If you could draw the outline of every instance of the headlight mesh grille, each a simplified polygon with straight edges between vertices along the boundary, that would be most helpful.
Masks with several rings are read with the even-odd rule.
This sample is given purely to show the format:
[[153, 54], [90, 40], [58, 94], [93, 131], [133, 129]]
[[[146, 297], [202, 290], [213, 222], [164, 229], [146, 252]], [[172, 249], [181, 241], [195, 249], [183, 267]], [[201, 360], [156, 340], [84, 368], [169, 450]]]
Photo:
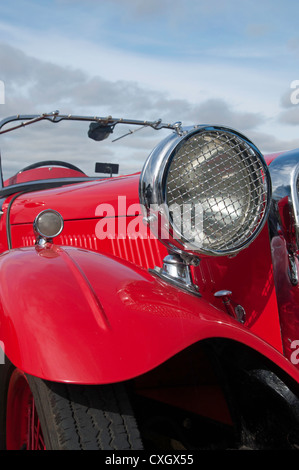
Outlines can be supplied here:
[[[253, 236], [265, 214], [268, 197], [265, 168], [258, 154], [247, 142], [230, 132], [216, 130], [200, 132], [193, 135], [174, 151], [168, 170], [166, 185], [166, 194], [168, 207], [176, 204], [184, 208], [185, 213], [189, 210], [191, 219], [195, 221], [188, 233], [185, 235], [183, 224], [179, 222], [170, 214], [174, 230], [190, 240], [195, 245], [200, 244], [202, 248], [218, 252], [228, 252], [236, 249], [244, 244]], [[197, 226], [194, 216], [194, 207], [199, 204], [203, 209], [203, 227]]]

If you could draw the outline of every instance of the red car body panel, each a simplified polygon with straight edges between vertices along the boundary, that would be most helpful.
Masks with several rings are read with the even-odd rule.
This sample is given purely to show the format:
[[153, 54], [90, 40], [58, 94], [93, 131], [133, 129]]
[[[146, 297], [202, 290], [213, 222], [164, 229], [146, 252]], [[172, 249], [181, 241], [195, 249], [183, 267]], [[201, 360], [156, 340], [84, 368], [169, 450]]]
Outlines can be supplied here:
[[[106, 181], [83, 183], [74, 186], [54, 189], [21, 195], [15, 200], [10, 210], [12, 247], [29, 246], [35, 244], [35, 236], [33, 232], [33, 221], [37, 214], [46, 207], [53, 208], [62, 214], [65, 224], [62, 234], [53, 241], [59, 245], [70, 245], [116, 256], [146, 269], [161, 265], [167, 250], [162, 243], [153, 237], [136, 238], [129, 228], [130, 223], [142, 225], [142, 216], [136, 218], [135, 213], [142, 213], [138, 202], [138, 174]], [[222, 302], [214, 297], [215, 292], [222, 289], [230, 289], [233, 293], [233, 302], [242, 304], [247, 314], [247, 327], [267, 341], [277, 349], [282, 351], [279, 320], [274, 286], [268, 230], [266, 226], [259, 238], [251, 244], [248, 249], [231, 258], [205, 257], [201, 260], [200, 266], [194, 269], [194, 277], [203, 297], [218, 308], [223, 308]], [[115, 233], [101, 240], [96, 235], [98, 224], [105, 220], [106, 224], [111, 223]], [[113, 211], [109, 218], [104, 217], [108, 214], [98, 210], [98, 204], [110, 205]], [[265, 327], [271, 321], [271, 328]], [[115, 195], [121, 195], [120, 200]]]
[[[229, 426], [236, 434], [236, 445], [259, 445], [259, 440], [276, 437], [276, 423], [286, 421], [277, 434], [292, 445], [291, 421], [295, 423], [295, 443], [297, 448], [299, 363], [299, 261], [299, 150], [290, 155], [281, 152], [262, 157], [252, 143], [237, 133], [208, 127], [208, 135], [192, 140], [197, 133], [205, 132], [199, 125], [188, 131], [176, 132], [156, 147], [140, 173], [112, 178], [91, 178], [71, 168], [46, 167], [40, 162], [7, 180], [2, 187], [0, 230], [0, 344], [5, 346], [5, 365], [2, 369], [2, 401], [5, 407], [6, 383], [14, 366], [18, 372], [55, 383], [90, 385], [128, 382], [128, 391], [143, 431], [155, 421], [160, 436], [160, 422], [173, 423], [174, 409], [180, 427], [196, 440], [199, 421], [204, 417]], [[181, 218], [178, 228], [192, 228], [177, 244], [174, 236], [176, 220], [162, 207], [152, 210], [149, 205], [169, 201], [173, 197], [183, 211], [186, 199], [192, 201], [188, 222]], [[206, 201], [204, 226], [199, 225], [194, 208], [202, 198]], [[96, 140], [102, 140], [111, 127], [105, 121], [96, 123]], [[161, 239], [167, 231], [171, 241], [162, 241], [154, 236], [149, 226], [154, 219], [153, 233], [162, 220]], [[45, 209], [53, 209], [52, 214], [42, 214], [39, 227], [35, 219]], [[193, 414], [191, 427], [182, 411]], [[200, 247], [200, 230], [204, 231], [205, 245]], [[168, 436], [177, 446], [176, 431]], [[45, 117], [56, 123], [57, 114]], [[203, 152], [204, 162], [198, 157], [197, 149]], [[192, 170], [198, 179], [193, 185]], [[18, 397], [18, 390], [8, 397]], [[70, 403], [68, 392], [66, 413]], [[63, 226], [56, 212], [62, 215]], [[28, 407], [34, 411], [31, 400]], [[183, 167], [185, 178], [180, 173]]]
[[[291, 374], [296, 374], [294, 365], [288, 363], [282, 355], [283, 351], [267, 226], [250, 247], [231, 259], [210, 257], [203, 258], [199, 267], [193, 269], [193, 275], [203, 298], [192, 296], [160, 281], [146, 270], [160, 265], [167, 251], [163, 244], [153, 237], [142, 239], [121, 236], [137, 213], [141, 213], [138, 201], [138, 174], [111, 180], [96, 181], [18, 195], [10, 209], [10, 225], [12, 248], [34, 246], [33, 220], [40, 211], [49, 207], [59, 211], [63, 215], [65, 223], [63, 233], [53, 241], [58, 245], [46, 250], [36, 248], [16, 249], [0, 258], [2, 309], [5, 327], [10, 340], [6, 339], [6, 351], [12, 362], [28, 372], [51, 380], [96, 383], [124, 380], [144, 373], [194, 343], [208, 337], [227, 337], [247, 344], [289, 369]], [[215, 291], [226, 288], [233, 292], [232, 302], [243, 305], [247, 314], [246, 324], [242, 326], [228, 316], [221, 300], [214, 298]], [[96, 226], [108, 214], [99, 212], [97, 204], [110, 204], [116, 216], [116, 236], [99, 240], [96, 236]], [[34, 300], [35, 309], [24, 301], [24, 307], [29, 313], [19, 312], [14, 302], [19, 302], [20, 296]], [[10, 319], [4, 312], [12, 312], [15, 331], [10, 333]], [[7, 285], [16, 292], [7, 299], [5, 295]], [[27, 344], [26, 338], [34, 333], [35, 341]], [[9, 199], [3, 208], [5, 214], [8, 208]], [[115, 195], [121, 195], [126, 201], [117, 199]], [[39, 354], [40, 362], [34, 359], [35, 354]], [[45, 324], [40, 321], [41, 310]], [[29, 333], [21, 334], [27, 328]], [[142, 215], [138, 219], [142, 225]]]
[[[75, 185], [68, 186], [35, 192], [21, 195], [17, 198], [12, 207], [10, 213], [10, 220], [12, 225], [28, 223], [32, 223], [37, 214], [45, 208], [55, 208], [61, 214], [65, 221], [74, 220], [78, 222], [83, 219], [93, 219], [106, 215], [98, 213], [97, 209], [100, 204], [108, 204], [113, 207], [115, 216], [135, 215], [136, 207], [140, 210], [138, 200], [138, 190], [139, 174], [130, 176], [109, 179], [79, 183]], [[131, 209], [131, 213], [128, 213], [128, 209]]]
[[6, 354], [15, 365], [26, 372], [50, 380], [83, 383], [104, 383], [126, 380], [144, 373], [196, 342], [209, 337], [231, 338], [259, 351], [295, 378], [299, 379], [299, 372], [278, 351], [230, 317], [223, 311], [208, 303], [205, 299], [193, 296], [163, 282], [145, 271], [118, 259], [75, 248], [64, 248], [50, 245], [46, 248], [34, 247], [16, 249], [0, 256], [0, 266], [1, 330], [5, 338]]

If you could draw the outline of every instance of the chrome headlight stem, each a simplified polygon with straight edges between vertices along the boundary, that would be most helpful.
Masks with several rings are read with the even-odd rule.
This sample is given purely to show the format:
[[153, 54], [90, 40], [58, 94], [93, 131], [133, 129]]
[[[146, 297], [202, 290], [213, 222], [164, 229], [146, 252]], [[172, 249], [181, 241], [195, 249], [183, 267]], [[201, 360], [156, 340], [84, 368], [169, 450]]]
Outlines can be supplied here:
[[170, 254], [163, 259], [163, 264], [162, 268], [156, 267], [152, 270], [149, 271], [152, 273], [176, 286], [193, 294], [200, 296], [200, 294], [197, 286], [194, 284], [190, 268], [192, 262], [184, 260], [180, 255], [176, 254]]

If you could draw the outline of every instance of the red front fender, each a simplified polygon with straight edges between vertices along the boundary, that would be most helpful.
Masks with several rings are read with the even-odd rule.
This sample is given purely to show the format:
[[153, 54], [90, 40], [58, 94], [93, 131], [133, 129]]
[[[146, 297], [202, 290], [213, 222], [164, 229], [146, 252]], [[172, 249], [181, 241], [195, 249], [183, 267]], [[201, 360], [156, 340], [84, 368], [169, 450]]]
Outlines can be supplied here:
[[147, 272], [121, 260], [81, 249], [50, 245], [46, 248], [36, 247], [15, 249], [0, 256], [0, 339], [4, 344], [6, 354], [13, 364], [26, 372], [49, 380], [93, 384], [127, 380], [150, 370], [190, 345], [205, 338], [224, 337], [239, 341], [259, 351], [278, 364], [298, 381], [298, 373], [294, 366], [279, 353], [232, 319], [225, 313], [213, 307], [203, 299], [184, 292], [155, 278]]

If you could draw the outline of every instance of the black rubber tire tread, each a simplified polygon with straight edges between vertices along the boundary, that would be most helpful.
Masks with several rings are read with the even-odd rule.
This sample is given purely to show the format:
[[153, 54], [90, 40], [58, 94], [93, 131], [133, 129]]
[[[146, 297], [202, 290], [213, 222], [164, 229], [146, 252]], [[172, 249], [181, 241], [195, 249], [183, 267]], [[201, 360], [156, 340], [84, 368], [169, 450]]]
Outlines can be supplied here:
[[31, 376], [27, 376], [30, 387], [34, 397], [37, 411], [41, 424], [47, 450], [141, 450], [143, 446], [124, 384], [113, 384], [97, 386], [90, 386], [47, 382]]
[[7, 394], [9, 382], [12, 373], [14, 369], [13, 365], [10, 362], [6, 356], [5, 359], [5, 363], [0, 365], [0, 450], [6, 450], [6, 410]]

